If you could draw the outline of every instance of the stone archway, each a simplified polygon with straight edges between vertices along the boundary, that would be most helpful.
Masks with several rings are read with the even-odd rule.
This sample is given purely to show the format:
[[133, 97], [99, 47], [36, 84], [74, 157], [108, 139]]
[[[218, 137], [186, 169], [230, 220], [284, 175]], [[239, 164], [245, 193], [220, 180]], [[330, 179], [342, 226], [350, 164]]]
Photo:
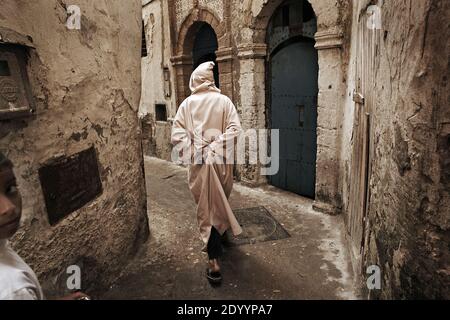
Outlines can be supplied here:
[[181, 25], [177, 38], [174, 57], [171, 59], [176, 72], [176, 81], [177, 103], [179, 106], [183, 100], [190, 95], [189, 82], [193, 69], [193, 54], [195, 39], [198, 32], [206, 24], [210, 26], [214, 31], [216, 35], [218, 43], [218, 49], [215, 54], [219, 70], [219, 81], [221, 85], [222, 93], [232, 98], [232, 50], [229, 46], [230, 41], [222, 22], [212, 13], [205, 9], [194, 8]]
[[210, 25], [206, 23], [201, 23], [203, 24], [200, 28], [196, 35], [195, 40], [193, 51], [193, 69], [195, 69], [201, 64], [205, 62], [212, 61], [216, 64], [214, 68], [214, 78], [216, 86], [220, 89], [219, 69], [217, 63], [217, 58], [216, 53], [218, 49], [218, 44], [217, 37], [214, 31]]
[[[340, 188], [339, 165], [340, 150], [339, 135], [339, 123], [343, 116], [339, 111], [339, 107], [343, 100], [345, 90], [342, 85], [343, 81], [342, 54], [343, 38], [341, 10], [336, 0], [309, 0], [317, 18], [317, 32], [315, 36], [315, 47], [318, 51], [319, 67], [319, 89], [318, 102], [317, 157], [316, 168], [317, 174], [316, 187], [315, 208], [321, 211], [335, 214], [340, 211], [342, 200]], [[246, 43], [241, 43], [238, 48], [238, 56], [240, 60], [241, 79], [240, 84], [240, 92], [251, 92], [253, 88], [259, 87], [251, 96], [241, 103], [241, 108], [248, 111], [244, 113], [243, 124], [248, 127], [259, 128], [266, 128], [268, 122], [266, 116], [268, 91], [265, 85], [260, 85], [266, 83], [267, 57], [268, 48], [266, 43], [267, 31], [270, 20], [276, 10], [285, 0], [254, 0], [251, 9], [252, 19], [251, 24], [253, 32], [251, 39]], [[254, 171], [249, 173], [250, 179], [258, 184], [267, 180]], [[249, 79], [246, 73], [249, 69], [259, 71]], [[252, 117], [256, 115], [257, 119], [245, 118], [246, 113]]]

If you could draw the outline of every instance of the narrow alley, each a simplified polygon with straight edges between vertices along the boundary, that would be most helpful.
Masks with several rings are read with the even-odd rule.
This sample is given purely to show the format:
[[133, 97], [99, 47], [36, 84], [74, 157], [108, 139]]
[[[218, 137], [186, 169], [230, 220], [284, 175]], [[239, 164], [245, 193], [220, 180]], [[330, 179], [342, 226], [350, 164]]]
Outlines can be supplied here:
[[[227, 248], [223, 261], [224, 284], [219, 288], [212, 288], [204, 276], [206, 255], [201, 252], [203, 244], [198, 236], [195, 204], [187, 186], [187, 170], [166, 161], [147, 157], [145, 161], [149, 208], [150, 238], [133, 261], [124, 270], [120, 278], [102, 299], [174, 299], [178, 300], [217, 299], [229, 300], [244, 299], [248, 300], [277, 299], [354, 299], [358, 297], [344, 240], [344, 226], [341, 216], [328, 216], [313, 211], [311, 200], [271, 187], [253, 189], [239, 184], [235, 185], [230, 201], [237, 216], [242, 209], [265, 207], [273, 217], [265, 220], [257, 217], [258, 221], [243, 219], [244, 234], [233, 240], [231, 244], [250, 243]], [[278, 234], [276, 228], [282, 228], [289, 234], [286, 239], [266, 241], [273, 233]]]

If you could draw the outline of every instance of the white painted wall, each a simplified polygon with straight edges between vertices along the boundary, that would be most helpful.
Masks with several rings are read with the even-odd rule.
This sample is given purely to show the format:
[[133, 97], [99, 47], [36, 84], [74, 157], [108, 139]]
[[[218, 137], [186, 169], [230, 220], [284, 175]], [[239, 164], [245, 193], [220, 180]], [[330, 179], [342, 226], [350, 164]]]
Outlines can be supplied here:
[[[171, 53], [170, 45], [171, 41], [168, 9], [167, 1], [155, 0], [143, 0], [143, 18], [146, 35], [148, 56], [142, 59], [142, 91], [139, 114], [141, 118], [149, 114], [155, 114], [155, 104], [166, 104], [169, 118], [174, 116], [176, 111], [175, 100], [175, 91], [173, 87], [174, 79], [174, 75], [170, 61]], [[169, 67], [171, 79], [171, 97], [166, 97], [164, 90], [164, 68]]]

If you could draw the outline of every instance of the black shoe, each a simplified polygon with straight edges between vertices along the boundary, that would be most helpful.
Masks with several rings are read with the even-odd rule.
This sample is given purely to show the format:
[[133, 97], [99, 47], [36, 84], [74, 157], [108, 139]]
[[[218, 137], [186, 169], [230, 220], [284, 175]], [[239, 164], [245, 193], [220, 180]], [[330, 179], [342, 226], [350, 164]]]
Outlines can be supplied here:
[[208, 268], [207, 270], [206, 268], [206, 273], [208, 281], [213, 285], [220, 285], [222, 282], [222, 276], [220, 272], [212, 272], [212, 270]]

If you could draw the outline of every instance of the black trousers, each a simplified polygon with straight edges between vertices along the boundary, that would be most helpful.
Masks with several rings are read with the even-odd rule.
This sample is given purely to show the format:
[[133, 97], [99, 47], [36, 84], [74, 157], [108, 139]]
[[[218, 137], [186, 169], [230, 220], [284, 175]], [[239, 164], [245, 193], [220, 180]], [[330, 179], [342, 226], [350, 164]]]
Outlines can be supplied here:
[[210, 260], [218, 259], [218, 258], [222, 256], [223, 253], [222, 240], [220, 233], [213, 227], [212, 226], [211, 234], [207, 247], [207, 252]]

